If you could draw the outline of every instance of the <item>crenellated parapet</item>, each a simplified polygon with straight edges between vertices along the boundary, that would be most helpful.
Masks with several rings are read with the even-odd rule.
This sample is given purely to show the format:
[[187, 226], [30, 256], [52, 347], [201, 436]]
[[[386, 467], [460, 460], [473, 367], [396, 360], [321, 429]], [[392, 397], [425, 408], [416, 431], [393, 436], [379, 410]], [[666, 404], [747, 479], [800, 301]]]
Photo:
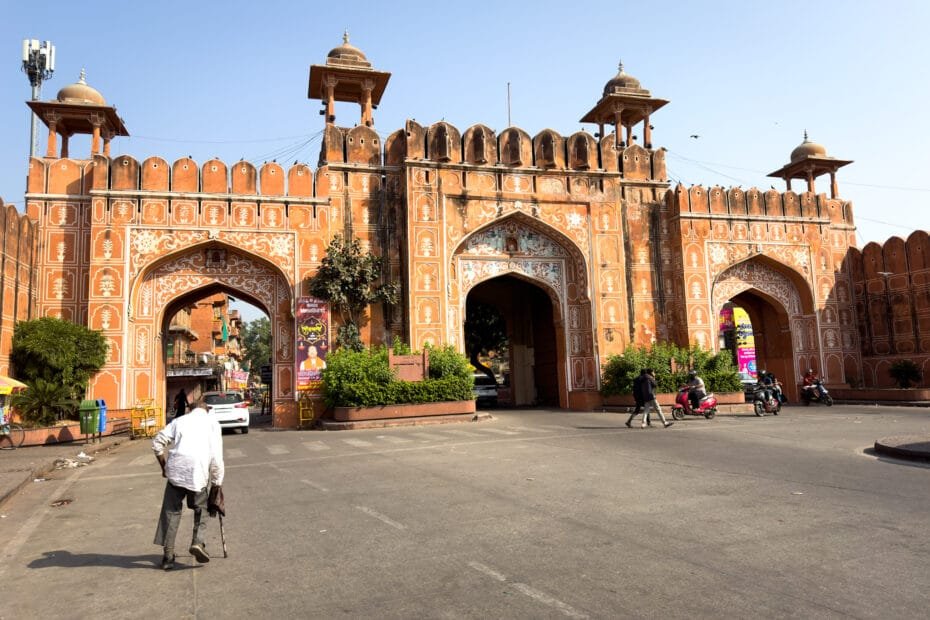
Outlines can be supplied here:
[[716, 186], [706, 188], [700, 185], [694, 185], [689, 187], [679, 184], [669, 194], [667, 198], [671, 214], [686, 217], [697, 215], [728, 216], [739, 218], [774, 218], [812, 221], [817, 220], [824, 224], [854, 226], [853, 210], [850, 202], [811, 192], [797, 193], [790, 191], [782, 192], [772, 189], [763, 191], [756, 188], [745, 190], [739, 187], [727, 188]]
[[893, 387], [894, 383], [887, 371], [891, 364], [898, 359], [911, 359], [923, 369], [925, 386], [930, 379], [930, 235], [924, 231], [915, 231], [905, 240], [895, 236], [880, 244], [873, 242], [860, 249], [850, 248], [848, 256], [848, 267], [852, 274], [857, 320], [863, 354], [863, 376], [861, 380], [866, 386]]

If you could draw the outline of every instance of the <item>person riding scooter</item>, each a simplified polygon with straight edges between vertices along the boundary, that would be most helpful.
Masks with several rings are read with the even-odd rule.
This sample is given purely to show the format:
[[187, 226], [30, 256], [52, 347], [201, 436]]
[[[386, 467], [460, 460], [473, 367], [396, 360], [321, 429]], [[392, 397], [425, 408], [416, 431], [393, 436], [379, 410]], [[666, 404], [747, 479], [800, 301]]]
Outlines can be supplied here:
[[824, 393], [819, 376], [816, 370], [809, 368], [803, 378], [803, 390], [810, 390], [815, 399], [823, 398]]
[[776, 378], [774, 374], [763, 369], [759, 371], [757, 375], [758, 379], [758, 383], [764, 387], [766, 400], [770, 397], [774, 398], [780, 403], [786, 402], [786, 399], [782, 391], [781, 382]]
[[688, 395], [689, 397], [689, 407], [688, 414], [691, 414], [699, 405], [701, 399], [707, 395], [704, 381], [698, 376], [696, 371], [693, 370], [688, 373], [688, 379], [687, 385], [689, 389]]

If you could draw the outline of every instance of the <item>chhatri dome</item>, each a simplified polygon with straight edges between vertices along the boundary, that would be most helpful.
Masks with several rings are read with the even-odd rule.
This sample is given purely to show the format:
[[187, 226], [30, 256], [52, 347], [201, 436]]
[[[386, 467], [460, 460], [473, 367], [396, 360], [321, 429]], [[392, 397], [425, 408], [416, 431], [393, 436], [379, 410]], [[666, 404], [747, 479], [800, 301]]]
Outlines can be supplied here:
[[79, 80], [75, 83], [66, 86], [59, 90], [57, 97], [57, 101], [63, 103], [92, 104], [106, 105], [106, 102], [101, 93], [86, 83], [86, 71], [82, 69], [80, 75]]
[[364, 53], [358, 48], [350, 44], [348, 31], [345, 31], [343, 37], [343, 44], [333, 49], [327, 54], [327, 65], [345, 65], [359, 67], [371, 67], [371, 63], [367, 59]]
[[827, 157], [825, 146], [810, 141], [806, 130], [805, 129], [803, 142], [790, 153], [790, 160], [792, 163], [800, 161], [810, 157]]
[[618, 73], [610, 80], [605, 84], [603, 94], [605, 96], [614, 93], [621, 94], [639, 91], [643, 91], [640, 81], [636, 78], [628, 74], [624, 70], [623, 63], [619, 62]]

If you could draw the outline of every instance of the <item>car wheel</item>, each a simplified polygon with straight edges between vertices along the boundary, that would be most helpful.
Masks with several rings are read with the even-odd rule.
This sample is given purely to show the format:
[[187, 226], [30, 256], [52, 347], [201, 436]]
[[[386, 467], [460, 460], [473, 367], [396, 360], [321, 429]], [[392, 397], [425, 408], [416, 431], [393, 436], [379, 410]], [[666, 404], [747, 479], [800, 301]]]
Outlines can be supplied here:
[[249, 428], [248, 427], [244, 427], [240, 429], [241, 434], [248, 434], [249, 430]]

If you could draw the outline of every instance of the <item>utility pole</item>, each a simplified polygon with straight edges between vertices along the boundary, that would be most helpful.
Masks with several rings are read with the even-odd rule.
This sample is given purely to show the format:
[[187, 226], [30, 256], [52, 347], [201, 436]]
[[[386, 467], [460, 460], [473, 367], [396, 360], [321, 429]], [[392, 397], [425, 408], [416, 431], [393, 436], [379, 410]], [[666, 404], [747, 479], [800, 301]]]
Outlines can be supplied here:
[[[36, 39], [24, 39], [22, 46], [22, 69], [27, 75], [32, 88], [32, 100], [37, 101], [40, 97], [42, 82], [50, 78], [54, 71], [55, 65], [55, 48], [50, 41], [40, 41]], [[37, 137], [37, 117], [34, 112], [31, 116], [30, 151], [30, 158], [35, 156]]]

